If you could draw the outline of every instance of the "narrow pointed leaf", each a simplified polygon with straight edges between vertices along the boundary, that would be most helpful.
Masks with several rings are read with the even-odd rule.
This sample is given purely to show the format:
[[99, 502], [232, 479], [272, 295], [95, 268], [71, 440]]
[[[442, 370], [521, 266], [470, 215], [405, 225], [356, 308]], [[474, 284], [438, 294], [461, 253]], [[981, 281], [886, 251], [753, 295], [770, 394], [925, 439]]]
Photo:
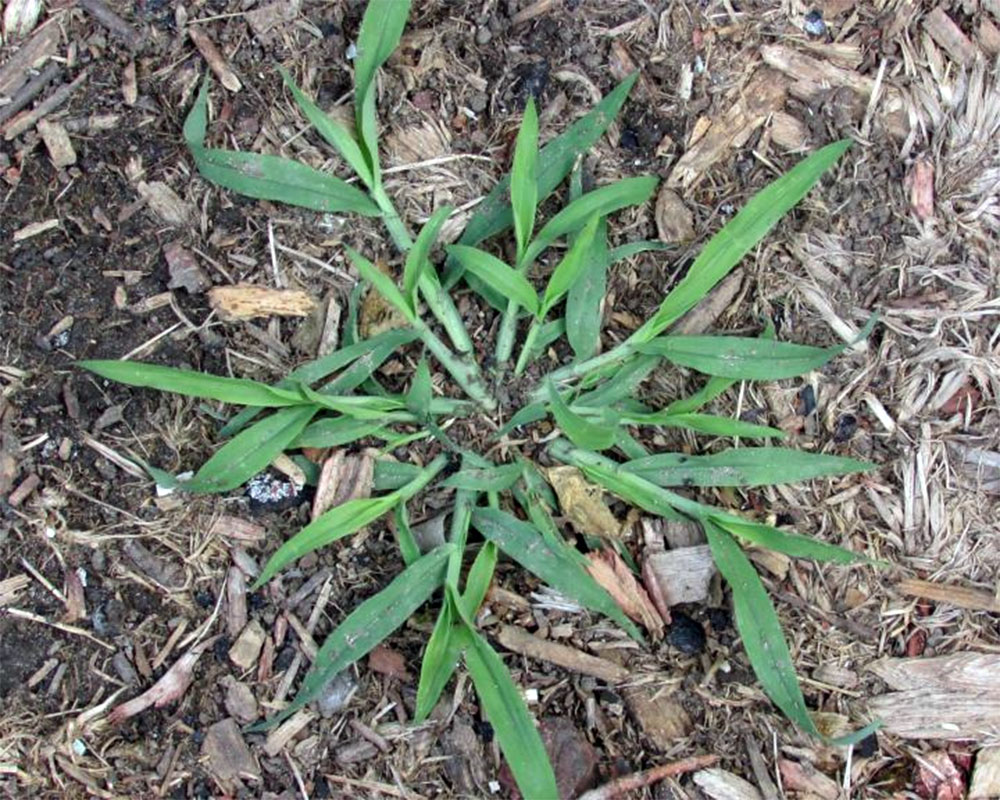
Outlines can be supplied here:
[[356, 46], [357, 53], [354, 74], [356, 125], [375, 184], [380, 181], [378, 161], [377, 123], [375, 110], [376, 72], [397, 47], [410, 12], [410, 0], [370, 0], [363, 16]]
[[373, 182], [371, 170], [354, 136], [343, 124], [332, 118], [303, 93], [285, 69], [279, 65], [278, 70], [301, 110], [309, 121], [326, 141], [334, 147], [366, 185], [371, 187]]
[[751, 665], [765, 692], [784, 713], [803, 730], [816, 736], [820, 735], [809, 713], [799, 686], [791, 656], [776, 613], [755, 569], [732, 536], [708, 520], [703, 523], [714, 560], [720, 572], [732, 589], [735, 622]]
[[440, 482], [442, 486], [468, 490], [483, 491], [502, 491], [508, 489], [520, 478], [521, 467], [518, 463], [493, 466], [486, 468], [464, 468]]
[[199, 171], [205, 178], [223, 187], [253, 198], [270, 200], [329, 213], [351, 212], [365, 216], [378, 216], [382, 213], [375, 204], [360, 190], [336, 177], [319, 171], [293, 160], [271, 155], [207, 148], [198, 146], [189, 148]]
[[638, 387], [659, 363], [659, 358], [654, 356], [641, 356], [628, 361], [609, 376], [601, 386], [577, 398], [574, 406], [605, 407], [613, 406], [621, 401], [632, 396]]
[[601, 218], [585, 258], [585, 264], [577, 280], [571, 283], [567, 294], [566, 307], [566, 328], [567, 338], [578, 361], [596, 354], [600, 341], [601, 319], [601, 306], [606, 293], [607, 271], [610, 264], [607, 242], [607, 218]]
[[432, 397], [432, 381], [430, 371], [426, 359], [422, 359], [419, 363], [414, 375], [407, 399], [407, 407], [419, 418], [429, 417]]
[[592, 450], [603, 450], [612, 447], [617, 437], [617, 424], [610, 422], [592, 422], [573, 412], [560, 396], [553, 383], [549, 380], [548, 387], [549, 405], [559, 427], [568, 438], [580, 447]]
[[512, 300], [532, 313], [537, 314], [539, 307], [539, 301], [535, 290], [525, 277], [494, 256], [476, 248], [462, 245], [452, 245], [447, 248], [449, 254], [455, 256], [463, 266], [505, 297]]
[[786, 433], [780, 429], [745, 422], [726, 417], [697, 413], [667, 414], [661, 411], [647, 414], [627, 414], [624, 418], [627, 423], [638, 425], [651, 425], [667, 427], [683, 427], [697, 432], [715, 436], [727, 436], [751, 438], [786, 438]]
[[[538, 157], [537, 181], [539, 202], [548, 197], [570, 171], [578, 156], [588, 151], [604, 133], [617, 116], [639, 74], [632, 73], [585, 115], [575, 122], [562, 134], [542, 148]], [[510, 175], [506, 175], [494, 187], [470, 220], [460, 240], [460, 244], [473, 246], [511, 226], [513, 218], [509, 200]], [[463, 268], [456, 258], [449, 258], [446, 286], [451, 287], [462, 274]]]
[[601, 217], [595, 215], [585, 225], [551, 275], [545, 290], [539, 315], [543, 319], [580, 278], [583, 271], [588, 265], [588, 260]]
[[420, 548], [416, 541], [409, 523], [408, 513], [405, 502], [400, 502], [395, 509], [395, 521], [394, 534], [405, 566], [409, 566], [417, 561], [421, 556]]
[[352, 417], [340, 416], [321, 419], [310, 423], [290, 445], [290, 449], [339, 447], [369, 436], [376, 436], [385, 428], [385, 421], [356, 419]]
[[821, 367], [849, 347], [851, 342], [826, 348], [752, 338], [717, 336], [665, 336], [637, 346], [639, 352], [661, 356], [676, 364], [710, 375], [736, 380], [775, 380], [795, 377]]
[[386, 275], [373, 264], [352, 248], [345, 246], [346, 251], [352, 263], [361, 275], [387, 302], [393, 306], [411, 323], [416, 322], [416, 315], [412, 306], [404, 297], [392, 279]]
[[745, 255], [759, 243], [784, 215], [800, 201], [816, 183], [824, 172], [837, 162], [850, 145], [850, 141], [842, 140], [822, 148], [805, 158], [789, 171], [753, 196], [734, 218], [727, 223], [704, 247], [684, 277], [669, 293], [658, 310], [629, 340], [633, 345], [648, 342], [676, 321], [695, 305], [740, 262]]
[[662, 251], [676, 249], [676, 245], [666, 243], [656, 240], [642, 240], [640, 241], [627, 243], [613, 248], [609, 251], [609, 262], [613, 264], [619, 261], [645, 252], [656, 251]]
[[465, 616], [474, 619], [486, 597], [492, 582], [499, 554], [497, 546], [492, 542], [488, 541], [482, 545], [467, 574], [464, 589], [459, 601], [462, 605]]
[[660, 486], [758, 486], [797, 482], [820, 477], [867, 471], [873, 469], [874, 465], [848, 458], [784, 448], [763, 447], [759, 448], [744, 447], [710, 455], [694, 456], [681, 453], [663, 453], [627, 462], [622, 467]]
[[332, 677], [367, 654], [403, 624], [433, 593], [442, 584], [446, 563], [451, 553], [452, 545], [446, 544], [428, 553], [402, 572], [380, 592], [362, 603], [325, 639], [294, 701], [277, 715], [256, 726], [252, 731], [270, 728], [293, 714], [317, 697]]
[[264, 469], [296, 439], [318, 410], [313, 406], [299, 406], [282, 409], [246, 429], [229, 441], [212, 456], [190, 480], [182, 482], [181, 486], [186, 491], [194, 493], [217, 493], [235, 489]]
[[713, 513], [709, 510], [709, 518], [717, 525], [733, 535], [749, 543], [768, 549], [780, 552], [791, 557], [807, 558], [822, 562], [829, 562], [841, 564], [868, 563], [875, 564], [862, 553], [856, 553], [802, 534], [783, 531], [772, 526], [753, 522], [723, 512]]
[[500, 550], [558, 591], [588, 608], [611, 618], [634, 638], [641, 638], [638, 631], [607, 592], [597, 584], [580, 563], [578, 552], [575, 557], [568, 553], [572, 548], [563, 541], [561, 548], [555, 541], [550, 541], [535, 527], [497, 509], [478, 508], [473, 511], [472, 520], [474, 527], [498, 546]]
[[453, 206], [445, 205], [437, 210], [424, 225], [417, 237], [412, 248], [407, 252], [403, 275], [403, 295], [409, 301], [415, 309], [415, 294], [418, 283], [425, 270], [433, 268], [429, 265], [428, 257], [436, 241], [442, 226], [453, 211]]
[[224, 377], [194, 371], [138, 362], [114, 360], [87, 360], [77, 362], [77, 366], [114, 381], [132, 386], [150, 388], [187, 396], [218, 400], [222, 402], [257, 407], [280, 407], [303, 404], [307, 401], [289, 392], [250, 380]]
[[456, 669], [460, 654], [460, 638], [454, 635], [454, 622], [451, 601], [447, 596], [443, 602], [432, 633], [426, 644], [422, 661], [416, 699], [415, 724], [425, 721], [436, 705], [445, 687]]
[[600, 187], [585, 194], [555, 215], [544, 225], [519, 261], [519, 269], [524, 269], [535, 261], [539, 255], [561, 237], [581, 230], [593, 216], [605, 216], [622, 208], [643, 203], [650, 197], [659, 180], [656, 176], [643, 176], [623, 179], [612, 184]]
[[526, 798], [559, 798], [555, 776], [543, 743], [521, 693], [500, 657], [479, 634], [470, 628], [461, 628], [465, 635], [466, 643], [464, 652], [466, 666], [487, 719], [490, 723], [522, 796]]
[[511, 174], [510, 191], [518, 258], [523, 254], [533, 231], [538, 195], [536, 168], [538, 153], [538, 137], [539, 129], [538, 118], [533, 98], [529, 98], [516, 141]]
[[444, 456], [439, 456], [420, 472], [410, 483], [386, 496], [351, 500], [332, 508], [314, 520], [282, 545], [271, 557], [253, 585], [253, 591], [263, 585], [288, 564], [321, 547], [355, 532], [376, 519], [423, 488], [443, 467], [446, 460]]

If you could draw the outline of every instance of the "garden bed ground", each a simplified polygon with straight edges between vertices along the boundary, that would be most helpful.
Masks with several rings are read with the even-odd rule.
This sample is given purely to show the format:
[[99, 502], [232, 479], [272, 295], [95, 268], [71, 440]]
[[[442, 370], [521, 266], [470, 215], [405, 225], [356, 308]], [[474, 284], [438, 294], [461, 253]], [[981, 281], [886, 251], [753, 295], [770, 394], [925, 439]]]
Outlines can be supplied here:
[[[874, 460], [872, 474], [762, 491], [716, 493], [713, 501], [888, 560], [889, 570], [830, 568], [760, 556], [761, 570], [782, 617], [807, 699], [833, 730], [881, 716], [887, 728], [851, 751], [821, 745], [797, 732], [757, 689], [716, 582], [706, 602], [681, 609], [664, 639], [638, 648], [599, 619], [561, 610], [514, 566], [500, 567], [483, 632], [510, 644], [519, 629], [624, 667], [627, 677], [609, 682], [500, 648], [540, 722], [561, 779], [581, 789], [694, 755], [716, 755], [718, 771], [668, 777], [635, 797], [837, 797], [843, 785], [856, 797], [962, 797], [967, 784], [1000, 772], [989, 745], [1000, 732], [1000, 693], [984, 678], [999, 651], [997, 492], [1000, 488], [997, 299], [1000, 90], [1000, 8], [995, 1], [636, 1], [416, 2], [402, 47], [379, 79], [388, 191], [414, 225], [446, 202], [462, 210], [445, 228], [451, 239], [508, 163], [526, 94], [538, 95], [544, 142], [560, 131], [635, 68], [641, 75], [621, 117], [585, 163], [594, 182], [652, 172], [664, 179], [660, 201], [612, 220], [615, 243], [660, 236], [678, 247], [618, 264], [609, 283], [605, 344], [620, 340], [649, 315], [701, 245], [749, 196], [811, 149], [843, 136], [857, 142], [835, 171], [684, 324], [693, 330], [757, 332], [769, 317], [783, 339], [823, 345], [851, 338], [875, 309], [882, 321], [872, 338], [806, 379], [730, 392], [715, 409], [782, 426], [798, 447]], [[0, 112], [0, 292], [0, 792], [9, 797], [393, 797], [512, 796], [512, 784], [466, 680], [453, 683], [430, 723], [409, 726], [420, 651], [434, 618], [422, 613], [345, 676], [345, 703], [331, 716], [304, 715], [280, 737], [241, 733], [235, 721], [290, 695], [309, 662], [310, 645], [400, 569], [392, 534], [382, 524], [305, 560], [238, 612], [226, 591], [247, 557], [260, 562], [302, 522], [306, 496], [279, 509], [239, 493], [191, 500], [161, 495], [126, 459], [135, 455], [174, 472], [197, 467], [216, 443], [217, 420], [195, 401], [107, 384], [73, 369], [73, 359], [125, 357], [271, 381], [316, 352], [318, 332], [296, 319], [223, 322], [207, 301], [207, 286], [243, 282], [297, 288], [344, 310], [352, 281], [341, 243], [373, 256], [395, 257], [376, 224], [248, 200], [212, 186], [195, 174], [179, 132], [206, 63], [188, 30], [213, 41], [231, 69], [230, 89], [213, 88], [213, 142], [232, 148], [280, 153], [343, 172], [343, 166], [301, 120], [273, 67], [283, 63], [325, 109], [350, 101], [350, 48], [363, 6], [353, 2], [112, 3], [52, 1], [32, 32], [0, 48], [0, 99], [23, 92], [26, 62], [46, 76], [27, 108], [72, 87], [43, 123]], [[176, 700], [112, 726], [110, 710], [193, 661], [190, 684]], [[496, 320], [468, 294], [458, 300], [478, 343], [489, 341]], [[664, 368], [645, 385], [651, 400], [670, 400], [693, 379]], [[923, 674], [885, 658], [940, 658]], [[432, 494], [410, 505], [415, 522], [434, 515]], [[640, 560], [645, 546], [638, 523], [627, 544]]]

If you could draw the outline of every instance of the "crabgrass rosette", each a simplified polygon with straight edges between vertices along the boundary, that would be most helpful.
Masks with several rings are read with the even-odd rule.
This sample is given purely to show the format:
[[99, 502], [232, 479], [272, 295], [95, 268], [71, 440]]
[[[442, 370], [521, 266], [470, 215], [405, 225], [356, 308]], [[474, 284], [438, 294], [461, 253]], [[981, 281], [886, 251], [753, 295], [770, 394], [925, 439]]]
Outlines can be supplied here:
[[[453, 440], [447, 431], [455, 417], [504, 414], [494, 440], [516, 428], [551, 416], [561, 435], [547, 445], [548, 458], [578, 468], [590, 481], [648, 514], [693, 519], [703, 527], [716, 563], [732, 591], [736, 625], [763, 690], [800, 728], [819, 736], [804, 700], [776, 613], [742, 545], [771, 548], [791, 556], [847, 564], [867, 561], [861, 554], [759, 523], [694, 500], [675, 487], [745, 487], [809, 480], [864, 471], [872, 466], [853, 459], [777, 447], [783, 431], [703, 412], [704, 406], [738, 381], [783, 380], [821, 367], [847, 347], [818, 348], [777, 341], [770, 329], [758, 338], [723, 336], [671, 336], [668, 328], [721, 281], [847, 150], [847, 141], [822, 147], [754, 196], [705, 246], [685, 275], [641, 328], [610, 350], [599, 352], [601, 311], [608, 271], [617, 260], [663, 245], [655, 241], [608, 247], [609, 216], [650, 199], [656, 177], [628, 178], [584, 192], [576, 164], [616, 117], [636, 77], [628, 78], [582, 118], [540, 150], [537, 114], [529, 101], [517, 139], [511, 171], [484, 200], [439, 270], [430, 257], [451, 208], [438, 208], [414, 238], [381, 185], [375, 74], [397, 45], [408, 14], [408, 2], [371, 0], [358, 37], [353, 129], [327, 116], [281, 69], [283, 80], [305, 116], [358, 177], [360, 187], [281, 157], [208, 148], [208, 82], [204, 84], [183, 129], [198, 171], [213, 183], [243, 194], [321, 211], [378, 216], [405, 259], [399, 284], [373, 266], [365, 255], [348, 247], [345, 252], [362, 279], [398, 311], [407, 326], [360, 341], [350, 324], [340, 351], [297, 368], [275, 386], [144, 364], [90, 360], [79, 365], [112, 380], [245, 407], [222, 430], [228, 441], [186, 482], [149, 467], [157, 480], [195, 493], [235, 490], [282, 454], [380, 440], [390, 447], [419, 438], [433, 442], [441, 454], [420, 466], [379, 458], [374, 469], [375, 495], [330, 508], [276, 550], [254, 586], [261, 586], [293, 561], [392, 513], [404, 568], [382, 591], [360, 604], [326, 637], [294, 700], [261, 726], [269, 728], [313, 700], [333, 676], [374, 648], [425, 603], [437, 603], [437, 619], [423, 653], [415, 718], [426, 719], [459, 664], [463, 663], [524, 797], [556, 796], [555, 779], [535, 724], [509, 671], [475, 622], [501, 553], [582, 606], [609, 619], [639, 641], [642, 634], [587, 570], [587, 559], [555, 523], [556, 503], [538, 465], [509, 445], [505, 462], [491, 460]], [[423, 553], [410, 531], [406, 503], [430, 485], [453, 493], [446, 543]], [[491, 373], [480, 363], [451, 293], [461, 280], [500, 316]], [[647, 451], [647, 432], [668, 427], [765, 443], [705, 455]], [[638, 390], [643, 379], [662, 363], [707, 375], [701, 389], [658, 410], [647, 407]], [[379, 369], [394, 352], [419, 345], [452, 378], [462, 400], [436, 392], [427, 358], [420, 359], [403, 392], [389, 390], [379, 381]], [[531, 365], [533, 385], [522, 408], [504, 408], [493, 388], [524, 374]], [[546, 374], [539, 355], [564, 337], [573, 359]], [[571, 173], [566, 205], [540, 224], [539, 207]], [[507, 264], [480, 244], [511, 232], [515, 263]], [[563, 247], [545, 282], [538, 279], [539, 260]], [[483, 540], [470, 564], [466, 559], [472, 530]]]

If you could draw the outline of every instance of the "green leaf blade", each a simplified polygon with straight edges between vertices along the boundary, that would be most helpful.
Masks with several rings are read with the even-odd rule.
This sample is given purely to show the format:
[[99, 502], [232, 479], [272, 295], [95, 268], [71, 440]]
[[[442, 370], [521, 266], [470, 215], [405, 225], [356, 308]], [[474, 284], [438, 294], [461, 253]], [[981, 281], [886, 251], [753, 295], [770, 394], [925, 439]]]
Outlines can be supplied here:
[[541, 738], [520, 692], [500, 657], [476, 631], [465, 626], [465, 663], [486, 716], [494, 730], [498, 742], [523, 797], [530, 798], [558, 798], [559, 794], [554, 773]]
[[454, 207], [446, 205], [435, 211], [419, 233], [412, 248], [407, 252], [403, 275], [403, 295], [415, 307], [415, 294], [418, 283], [424, 271], [431, 268], [428, 262], [428, 257], [444, 223], [452, 213]]
[[253, 198], [271, 200], [323, 212], [335, 213], [350, 212], [365, 216], [379, 216], [382, 212], [362, 191], [334, 176], [326, 174], [293, 160], [271, 155], [207, 148], [196, 146], [190, 148], [199, 172], [207, 179], [223, 187]]
[[453, 547], [446, 543], [425, 555], [398, 575], [379, 593], [360, 604], [324, 641], [294, 701], [277, 715], [256, 726], [254, 730], [267, 729], [282, 721], [316, 698], [331, 678], [348, 666], [364, 656], [402, 625], [431, 595], [442, 584], [446, 564]]
[[549, 380], [548, 387], [549, 405], [559, 427], [568, 438], [579, 447], [590, 450], [604, 450], [613, 446], [617, 437], [617, 424], [591, 422], [572, 411], [559, 395], [555, 385]]
[[566, 335], [578, 361], [591, 357], [596, 353], [600, 342], [601, 318], [601, 305], [606, 293], [607, 272], [611, 262], [607, 242], [608, 227], [606, 218], [601, 218], [584, 259], [585, 263], [577, 280], [572, 282], [567, 293], [566, 308]]
[[417, 317], [411, 301], [407, 301], [391, 278], [386, 275], [357, 251], [345, 245], [345, 249], [352, 263], [362, 277], [369, 282], [372, 286], [384, 299], [398, 310], [411, 324], [416, 322]]
[[539, 310], [539, 299], [534, 289], [525, 277], [494, 256], [476, 248], [462, 245], [452, 245], [447, 248], [450, 255], [454, 255], [463, 266], [498, 292], [536, 315]]
[[874, 465], [848, 458], [818, 453], [805, 452], [787, 448], [761, 447], [733, 449], [710, 455], [692, 456], [681, 453], [664, 453], [630, 461], [624, 464], [622, 468], [660, 486], [759, 486], [798, 482], [817, 478], [863, 472], [873, 469]]
[[552, 274], [546, 286], [539, 315], [543, 319], [579, 279], [583, 271], [589, 264], [588, 259], [601, 218], [595, 215], [586, 224]]
[[843, 139], [820, 149], [801, 161], [788, 172], [754, 195], [733, 219], [728, 222], [705, 246], [684, 277], [665, 298], [657, 312], [629, 338], [631, 344], [640, 344], [651, 340], [676, 321], [695, 305], [740, 262], [745, 255], [809, 192], [825, 171], [835, 164], [852, 143]]
[[521, 466], [516, 463], [493, 466], [486, 468], [477, 468], [465, 467], [442, 481], [441, 486], [474, 491], [503, 491], [513, 486], [520, 477], [521, 471]]
[[702, 521], [713, 557], [721, 573], [732, 589], [735, 622], [751, 665], [768, 697], [794, 722], [807, 733], [820, 736], [807, 708], [797, 678], [793, 662], [776, 613], [755, 569], [732, 536], [709, 521]]
[[538, 151], [539, 124], [533, 96], [526, 105], [521, 125], [516, 140], [511, 174], [510, 191], [518, 259], [523, 255], [533, 231], [538, 199], [538, 190], [536, 170]]
[[414, 722], [418, 724], [426, 720], [433, 710], [457, 666], [460, 654], [460, 637], [456, 636], [454, 630], [455, 626], [451, 600], [447, 595], [443, 602], [432, 633], [425, 646], [418, 684]]

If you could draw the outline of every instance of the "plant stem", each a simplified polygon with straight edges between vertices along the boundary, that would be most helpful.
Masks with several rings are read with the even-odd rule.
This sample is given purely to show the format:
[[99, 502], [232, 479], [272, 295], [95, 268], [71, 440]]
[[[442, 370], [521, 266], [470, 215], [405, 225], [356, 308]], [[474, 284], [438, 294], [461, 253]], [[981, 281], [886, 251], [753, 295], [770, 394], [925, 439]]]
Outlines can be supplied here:
[[[565, 384], [583, 378], [597, 370], [622, 363], [636, 354], [628, 339], [611, 350], [581, 362], [574, 363], [561, 368], [551, 373], [550, 377], [556, 385]], [[544, 386], [538, 386], [531, 391], [530, 396], [531, 401], [536, 402], [544, 401], [546, 396], [546, 390]]]
[[536, 317], [532, 322], [518, 358], [515, 368], [515, 375], [519, 376], [531, 360], [533, 351], [537, 337], [541, 328], [541, 322]]
[[515, 301], [510, 300], [503, 316], [497, 340], [495, 355], [498, 365], [505, 365], [510, 359], [513, 348], [513, 343], [517, 325], [519, 306]]
[[[420, 291], [431, 312], [444, 328], [460, 355], [472, 354], [473, 346], [460, 315], [447, 291], [442, 288], [438, 279], [430, 270], [424, 270], [418, 283]], [[405, 253], [413, 246], [413, 238], [381, 184], [377, 184], [371, 191], [371, 197], [382, 211], [384, 224], [399, 251]]]
[[477, 403], [485, 412], [492, 413], [496, 408], [496, 401], [487, 389], [477, 365], [470, 355], [458, 356], [447, 347], [418, 316], [413, 324], [422, 341], [471, 399]]

